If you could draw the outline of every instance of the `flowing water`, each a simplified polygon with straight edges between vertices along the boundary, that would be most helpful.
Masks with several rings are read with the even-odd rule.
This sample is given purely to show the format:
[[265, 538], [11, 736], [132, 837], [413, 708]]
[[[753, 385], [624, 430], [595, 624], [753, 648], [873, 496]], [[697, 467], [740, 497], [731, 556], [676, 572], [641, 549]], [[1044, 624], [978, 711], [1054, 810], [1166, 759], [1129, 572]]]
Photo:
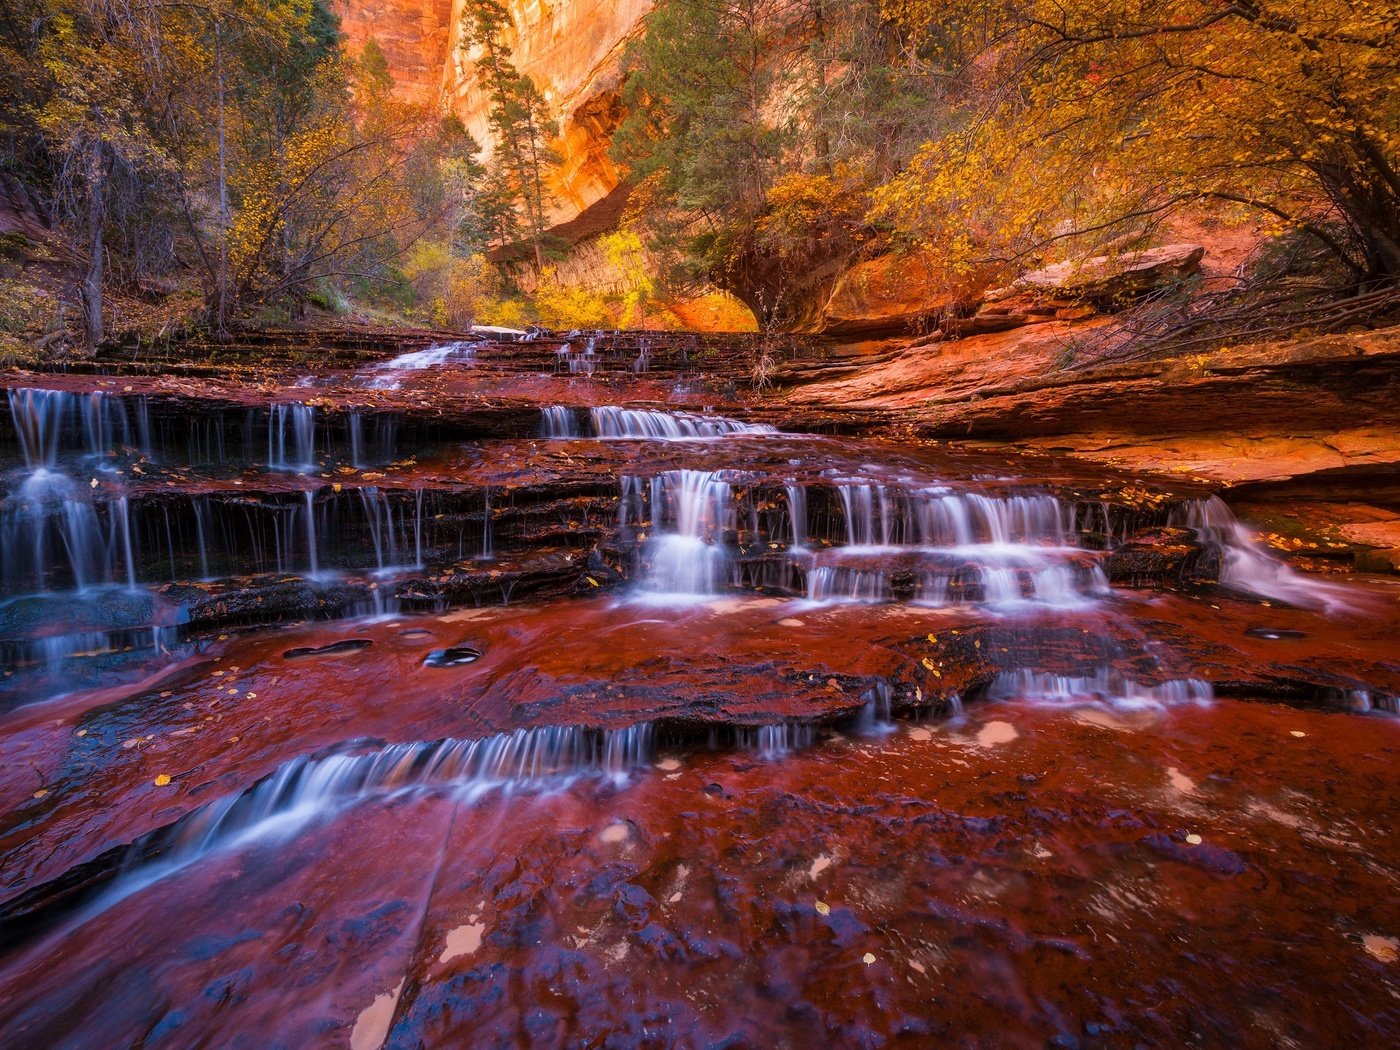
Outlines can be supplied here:
[[692, 371], [698, 344], [655, 334], [576, 333], [444, 344], [355, 368], [289, 376], [271, 392], [229, 378], [198, 400], [157, 380], [25, 377], [9, 388], [0, 440], [0, 800], [0, 1029], [9, 1045], [993, 1045], [1385, 1045], [1400, 1031], [1400, 841], [1387, 800], [1400, 788], [1400, 605], [1388, 579], [1307, 575], [1268, 551], [1208, 487], [904, 439], [804, 434]]

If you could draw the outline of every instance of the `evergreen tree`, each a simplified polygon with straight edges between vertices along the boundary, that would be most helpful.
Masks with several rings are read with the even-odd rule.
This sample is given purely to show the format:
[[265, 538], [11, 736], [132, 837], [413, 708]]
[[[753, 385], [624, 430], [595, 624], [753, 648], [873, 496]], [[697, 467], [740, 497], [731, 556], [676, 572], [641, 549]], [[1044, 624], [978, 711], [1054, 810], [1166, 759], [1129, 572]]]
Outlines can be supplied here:
[[[477, 75], [488, 102], [488, 121], [496, 142], [491, 185], [495, 205], [507, 200], [523, 214], [524, 230], [532, 244], [537, 269], [544, 269], [544, 246], [548, 225], [548, 213], [552, 200], [546, 182], [548, 170], [559, 162], [551, 144], [558, 134], [557, 124], [549, 117], [547, 104], [534, 82], [515, 68], [505, 36], [512, 24], [509, 12], [499, 0], [466, 0], [463, 11], [463, 47], [474, 51]], [[494, 215], [503, 220], [507, 214], [495, 206]]]

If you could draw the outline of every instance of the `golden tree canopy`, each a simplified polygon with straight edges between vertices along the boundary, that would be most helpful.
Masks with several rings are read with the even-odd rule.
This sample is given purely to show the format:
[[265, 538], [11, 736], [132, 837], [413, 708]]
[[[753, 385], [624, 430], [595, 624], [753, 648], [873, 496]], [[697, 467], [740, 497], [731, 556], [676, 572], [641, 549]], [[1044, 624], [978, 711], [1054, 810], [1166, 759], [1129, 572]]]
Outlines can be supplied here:
[[1281, 227], [1309, 229], [1362, 281], [1394, 281], [1400, 271], [1400, 0], [948, 0], [885, 0], [885, 10], [913, 40], [938, 43], [925, 51], [948, 64], [972, 102], [966, 123], [923, 148], [906, 170], [877, 194], [872, 217], [907, 239], [945, 253], [953, 269], [991, 258], [1009, 262], [1090, 236], [1103, 238], [1188, 201], [1217, 200], [1250, 207]]

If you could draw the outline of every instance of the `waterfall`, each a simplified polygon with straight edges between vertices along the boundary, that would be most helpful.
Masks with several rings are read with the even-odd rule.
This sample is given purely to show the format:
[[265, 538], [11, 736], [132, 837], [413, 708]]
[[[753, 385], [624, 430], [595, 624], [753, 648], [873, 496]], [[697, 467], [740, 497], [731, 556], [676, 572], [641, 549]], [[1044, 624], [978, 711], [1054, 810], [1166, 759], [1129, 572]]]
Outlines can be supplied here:
[[210, 503], [208, 496], [199, 496], [192, 499], [191, 504], [195, 520], [198, 555], [200, 562], [201, 579], [208, 580], [210, 576], [207, 536], [208, 520], [211, 514]]
[[[973, 600], [1010, 610], [1027, 603], [1059, 608], [1077, 608], [1110, 591], [1107, 577], [1093, 556], [1078, 550], [1075, 506], [1048, 494], [993, 496], [972, 492], [955, 493], [942, 486], [918, 486], [838, 479], [832, 483], [841, 518], [837, 533], [845, 545], [816, 549], [788, 559], [806, 578], [806, 597], [813, 601], [878, 602], [905, 599], [933, 606]], [[785, 488], [796, 542], [806, 543], [805, 518], [807, 493], [790, 482]]]
[[806, 488], [798, 484], [787, 484], [785, 488], [787, 499], [790, 529], [789, 546], [792, 551], [799, 551], [805, 549], [807, 540], [807, 495]]
[[82, 394], [41, 388], [21, 387], [8, 390], [9, 412], [23, 459], [28, 470], [56, 469], [60, 454], [66, 447], [74, 453], [94, 457], [104, 456], [125, 448], [154, 459], [148, 401], [144, 395], [130, 398], [109, 395], [100, 391]]
[[1210, 683], [1196, 679], [1173, 680], [1154, 685], [1145, 685], [1129, 679], [1116, 669], [1103, 666], [1091, 676], [1067, 676], [1024, 670], [999, 674], [988, 688], [987, 695], [992, 700], [1015, 699], [1054, 704], [1067, 704], [1092, 702], [1130, 709], [1161, 707], [1187, 703], [1208, 703], [1215, 697]]
[[856, 720], [855, 731], [867, 735], [892, 732], [895, 728], [892, 716], [893, 691], [887, 681], [880, 681], [864, 694], [865, 704]]
[[304, 494], [304, 508], [303, 517], [309, 564], [309, 574], [313, 577], [319, 575], [319, 567], [317, 537], [317, 526], [315, 508], [315, 493], [308, 489]]
[[839, 601], [854, 602], [878, 602], [891, 600], [888, 575], [884, 571], [833, 566], [815, 566], [808, 574], [807, 599], [817, 602]]
[[472, 363], [475, 359], [479, 343], [463, 340], [441, 343], [419, 350], [403, 354], [374, 366], [375, 372], [386, 373], [373, 378], [370, 384], [373, 388], [396, 389], [399, 384], [393, 373], [417, 371], [444, 365], [454, 361]]
[[414, 791], [443, 790], [457, 793], [468, 803], [494, 792], [543, 792], [562, 789], [585, 777], [620, 785], [655, 759], [655, 732], [650, 722], [617, 730], [603, 730], [574, 726], [535, 727], [476, 739], [454, 739], [390, 745], [363, 753], [293, 758], [245, 791], [204, 804], [172, 825], [147, 834], [127, 847], [120, 876], [95, 906], [98, 910], [218, 850], [247, 844], [265, 836], [283, 836], [359, 802]]
[[755, 751], [762, 758], [771, 760], [783, 757], [796, 751], [811, 747], [816, 742], [817, 732], [815, 726], [785, 722], [750, 728], [740, 727], [735, 730], [735, 742], [740, 749]]
[[1190, 501], [1173, 513], [1173, 524], [1194, 530], [1201, 542], [1216, 548], [1221, 554], [1220, 583], [1227, 587], [1302, 607], [1326, 608], [1346, 606], [1347, 602], [1344, 590], [1329, 583], [1304, 576], [1267, 552], [1219, 497], [1212, 496], [1206, 499]]
[[491, 494], [488, 488], [484, 493], [483, 528], [482, 548], [480, 557], [484, 560], [490, 560], [494, 558], [494, 552], [491, 513]]
[[374, 549], [377, 572], [383, 572], [398, 565], [398, 551], [393, 509], [387, 497], [376, 487], [372, 486], [358, 490]]
[[[657, 596], [692, 598], [716, 594], [724, 580], [729, 559], [725, 544], [727, 534], [735, 529], [735, 516], [730, 485], [710, 471], [679, 470], [666, 472], [651, 480], [650, 510], [654, 531], [643, 552], [646, 568], [642, 576], [643, 590]], [[636, 479], [622, 479], [624, 514], [631, 494], [639, 490]]]
[[855, 481], [835, 482], [844, 515], [847, 544], [854, 547], [888, 547], [901, 545], [944, 548], [983, 545], [1073, 545], [1075, 536], [1075, 507], [1049, 495], [1024, 495], [993, 497], [977, 493], [950, 493], [944, 488], [913, 488]]
[[570, 439], [580, 437], [579, 423], [574, 410], [565, 406], [550, 406], [541, 408], [541, 421], [540, 436], [549, 439]]
[[29, 388], [10, 389], [8, 396], [11, 416], [26, 467], [32, 472], [56, 467], [59, 439], [64, 417], [71, 402], [71, 396], [63, 392]]
[[[129, 502], [127, 496], [121, 496], [109, 503], [111, 537], [109, 541], [109, 551], [120, 548], [125, 566], [128, 590], [136, 590], [136, 570], [129, 510]], [[109, 554], [109, 564], [115, 564], [115, 558]]]
[[270, 469], [306, 473], [316, 470], [315, 455], [315, 408], [302, 402], [270, 405], [268, 417], [268, 445], [267, 462]]
[[[120, 558], [128, 586], [135, 587], [136, 558], [127, 497], [121, 495], [107, 502], [107, 521], [105, 530], [93, 498], [100, 497], [96, 480], [83, 486], [57, 468], [62, 448], [68, 440], [82, 455], [111, 451], [117, 438], [129, 442], [132, 430], [122, 401], [99, 395], [85, 396], [33, 387], [9, 390], [9, 410], [26, 470], [16, 489], [7, 495], [0, 513], [0, 585], [5, 593], [45, 590], [54, 585], [69, 585], [81, 591], [98, 583], [112, 581]], [[69, 424], [81, 423], [81, 432], [68, 433]]]
[[364, 453], [363, 421], [360, 412], [350, 412], [347, 416], [347, 428], [350, 451], [351, 465], [356, 468], [361, 468], [365, 465]]
[[776, 432], [774, 427], [761, 424], [751, 424], [720, 416], [638, 409], [629, 409], [613, 406], [600, 406], [592, 409], [590, 415], [593, 433], [601, 439], [634, 439], [677, 440], [718, 437], [741, 434], [771, 434]]

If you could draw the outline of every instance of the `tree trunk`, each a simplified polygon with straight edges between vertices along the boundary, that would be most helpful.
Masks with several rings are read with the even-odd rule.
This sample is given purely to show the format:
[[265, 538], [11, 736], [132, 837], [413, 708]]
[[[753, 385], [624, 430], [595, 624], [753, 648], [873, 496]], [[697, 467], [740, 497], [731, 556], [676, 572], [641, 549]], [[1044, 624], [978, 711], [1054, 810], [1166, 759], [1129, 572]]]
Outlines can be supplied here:
[[215, 312], [216, 330], [218, 334], [224, 334], [228, 313], [229, 257], [228, 237], [231, 224], [227, 177], [227, 157], [225, 101], [225, 80], [221, 26], [215, 25], [215, 49], [217, 96], [217, 124], [219, 224], [219, 252]]
[[103, 143], [97, 142], [91, 148], [88, 166], [88, 206], [87, 259], [80, 287], [80, 296], [83, 307], [85, 344], [94, 353], [104, 338], [103, 304], [102, 297], [104, 270], [103, 222], [105, 209], [106, 151]]

